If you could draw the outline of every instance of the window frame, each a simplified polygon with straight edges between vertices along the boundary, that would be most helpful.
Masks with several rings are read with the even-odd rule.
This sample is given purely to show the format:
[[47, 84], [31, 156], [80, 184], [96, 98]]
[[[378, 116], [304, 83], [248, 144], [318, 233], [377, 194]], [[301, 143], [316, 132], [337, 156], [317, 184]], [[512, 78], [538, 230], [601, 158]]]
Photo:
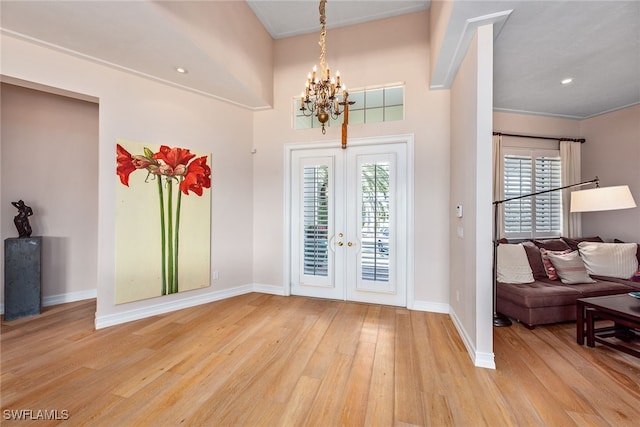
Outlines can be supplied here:
[[[371, 123], [378, 123], [394, 121], [400, 121], [405, 119], [405, 94], [406, 92], [404, 83], [395, 83], [387, 85], [369, 87], [361, 89], [349, 90], [349, 95], [350, 99], [361, 96], [364, 101], [361, 106], [357, 103], [350, 107], [350, 125], [357, 125]], [[300, 114], [300, 107], [301, 97], [297, 96], [292, 100], [292, 117], [292, 126], [294, 130], [315, 129], [322, 127], [316, 116], [305, 116]], [[382, 105], [367, 107], [366, 102], [367, 93], [371, 93], [383, 90], [382, 101]], [[386, 90], [401, 88], [401, 96], [402, 100], [401, 104], [393, 103], [387, 103], [387, 99]], [[399, 106], [402, 110], [401, 118], [395, 119], [388, 119], [388, 110], [392, 108], [398, 108]], [[324, 126], [329, 127], [342, 124], [342, 114], [336, 119], [330, 118]], [[368, 111], [371, 115], [376, 110], [381, 110], [382, 120], [371, 120], [367, 121]], [[308, 122], [309, 126], [298, 126], [301, 121]], [[363, 116], [362, 121], [357, 117], [361, 112]]]
[[[508, 204], [511, 202], [504, 202], [502, 206], [503, 212], [501, 225], [502, 237], [513, 240], [522, 239], [556, 238], [562, 236], [563, 222], [563, 203], [561, 190], [540, 195], [528, 197], [513, 201], [513, 203], [530, 203], [531, 220], [528, 231], [508, 231], [506, 225]], [[508, 194], [506, 187], [506, 176], [505, 165], [509, 156], [518, 156], [529, 157], [531, 164], [531, 187], [529, 192], [520, 191], [521, 195], [534, 193], [548, 189], [562, 187], [562, 162], [559, 149], [524, 147], [503, 147], [502, 158], [502, 189], [504, 193], [504, 199], [519, 196], [515, 194]], [[549, 158], [556, 160], [560, 167], [552, 179], [557, 179], [540, 189], [537, 180], [543, 180], [536, 173], [536, 159]], [[550, 230], [539, 230], [537, 218], [541, 215], [536, 205], [539, 197], [550, 198], [551, 201], [546, 204], [547, 208], [552, 212], [553, 217], [550, 221], [553, 227], [557, 219], [557, 225]]]

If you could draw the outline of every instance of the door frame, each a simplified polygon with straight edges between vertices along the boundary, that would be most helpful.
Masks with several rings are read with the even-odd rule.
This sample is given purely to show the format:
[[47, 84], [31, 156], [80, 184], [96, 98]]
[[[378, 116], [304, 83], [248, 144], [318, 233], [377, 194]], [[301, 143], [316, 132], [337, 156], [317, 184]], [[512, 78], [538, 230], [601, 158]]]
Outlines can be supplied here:
[[[412, 310], [414, 303], [414, 214], [414, 134], [409, 134], [349, 139], [349, 146], [363, 146], [393, 144], [406, 144], [407, 211], [406, 220], [407, 228], [406, 251], [407, 256], [406, 263], [406, 307]], [[292, 284], [291, 271], [292, 238], [290, 230], [291, 223], [292, 195], [292, 152], [299, 150], [308, 150], [322, 148], [341, 148], [341, 140], [330, 140], [332, 141], [297, 143], [288, 143], [284, 144], [285, 167], [284, 176], [285, 184], [283, 237], [284, 245], [284, 296], [290, 296]]]

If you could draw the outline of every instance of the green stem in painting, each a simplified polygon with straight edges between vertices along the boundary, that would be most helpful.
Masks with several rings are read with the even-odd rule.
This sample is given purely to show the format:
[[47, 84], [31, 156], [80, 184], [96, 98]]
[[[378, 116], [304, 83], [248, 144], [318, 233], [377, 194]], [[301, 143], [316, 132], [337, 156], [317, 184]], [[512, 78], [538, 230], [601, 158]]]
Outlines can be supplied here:
[[[179, 276], [178, 272], [179, 268], [179, 237], [180, 221], [181, 205], [182, 191], [180, 191], [180, 187], [178, 184], [178, 190], [176, 211], [175, 228], [175, 237], [174, 260], [175, 258], [174, 267], [174, 291], [176, 294], [179, 290]], [[180, 183], [184, 178], [185, 177], [180, 177]]]
[[162, 286], [162, 291], [161, 295], [166, 295], [167, 293], [166, 261], [166, 244], [165, 225], [164, 202], [164, 197], [162, 183], [162, 178], [159, 176], [157, 176], [158, 190], [159, 197], [160, 217], [161, 239], [161, 264]]
[[168, 192], [167, 201], [168, 223], [168, 228], [167, 232], [168, 236], [168, 273], [169, 293], [174, 293], [174, 269], [173, 236], [173, 210], [172, 206], [173, 198], [172, 194], [173, 192], [173, 187], [172, 183], [171, 178], [167, 178], [167, 194]]

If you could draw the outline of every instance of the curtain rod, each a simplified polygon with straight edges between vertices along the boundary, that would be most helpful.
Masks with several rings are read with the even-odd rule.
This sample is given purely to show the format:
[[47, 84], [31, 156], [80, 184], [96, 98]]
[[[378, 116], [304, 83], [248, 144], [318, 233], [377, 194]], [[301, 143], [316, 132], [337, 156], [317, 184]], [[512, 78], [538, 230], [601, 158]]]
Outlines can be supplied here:
[[585, 143], [587, 139], [581, 138], [574, 138], [554, 137], [534, 136], [530, 135], [514, 134], [498, 132], [493, 132], [493, 135], [497, 135], [515, 137], [527, 138], [536, 139], [553, 140], [562, 141], [567, 141]]

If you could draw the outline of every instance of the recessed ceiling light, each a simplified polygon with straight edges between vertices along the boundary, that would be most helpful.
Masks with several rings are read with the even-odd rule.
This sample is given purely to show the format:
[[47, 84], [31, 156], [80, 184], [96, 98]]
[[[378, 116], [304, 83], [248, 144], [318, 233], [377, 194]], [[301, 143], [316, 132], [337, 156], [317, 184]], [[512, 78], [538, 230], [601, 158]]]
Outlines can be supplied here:
[[188, 70], [182, 67], [175, 67], [176, 72], [180, 73], [181, 74], [187, 74], [188, 72]]
[[561, 81], [562, 86], [563, 85], [566, 85], [572, 83], [573, 79], [571, 78], [566, 78]]

